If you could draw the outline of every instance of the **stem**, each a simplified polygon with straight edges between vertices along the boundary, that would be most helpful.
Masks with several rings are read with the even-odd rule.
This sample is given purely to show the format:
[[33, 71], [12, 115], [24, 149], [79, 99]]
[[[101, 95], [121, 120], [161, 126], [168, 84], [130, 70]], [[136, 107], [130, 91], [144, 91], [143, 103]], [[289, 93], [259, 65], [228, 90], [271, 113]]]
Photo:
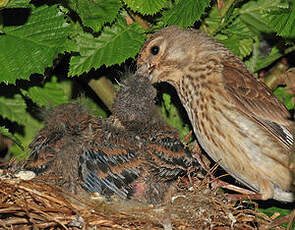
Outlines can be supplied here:
[[[284, 81], [283, 75], [286, 71], [288, 67], [287, 65], [281, 62], [278, 62], [267, 74], [267, 75], [264, 79], [265, 84], [270, 88], [273, 90], [277, 88], [277, 86], [281, 84], [285, 84], [285, 79]], [[293, 46], [288, 48], [284, 51], [284, 55], [285, 55], [294, 51], [295, 51], [295, 46]]]
[[[215, 34], [219, 32], [219, 31], [222, 27], [225, 20], [226, 19], [224, 19], [226, 15], [232, 6], [235, 2], [237, 0], [229, 0], [225, 3], [221, 4], [221, 1], [223, 0], [217, 0], [217, 4], [216, 4], [212, 7], [217, 7], [219, 11], [220, 17], [220, 21], [218, 26], [213, 31], [209, 31], [206, 26], [207, 25], [202, 24], [200, 28], [202, 31], [210, 35], [210, 36], [214, 36]], [[220, 10], [219, 7], [222, 7]]]
[[270, 88], [273, 90], [277, 88], [279, 86], [277, 85], [283, 84], [285, 83], [282, 74], [287, 70], [288, 66], [280, 62], [278, 62], [267, 74], [267, 75], [264, 79], [265, 84]]
[[128, 14], [132, 17], [132, 19], [146, 30], [150, 30], [151, 28], [148, 22], [142, 18], [141, 17], [130, 10], [128, 9], [126, 9]]
[[226, 14], [229, 10], [236, 0], [228, 0], [225, 4], [225, 6], [221, 9], [220, 14], [221, 18], [224, 18]]
[[294, 51], [295, 51], [295, 46], [293, 46], [288, 48], [284, 51], [284, 53], [285, 55]]
[[103, 76], [98, 79], [91, 79], [88, 84], [92, 89], [99, 97], [107, 107], [111, 112], [115, 91], [114, 87], [112, 83], [109, 79], [104, 76]]

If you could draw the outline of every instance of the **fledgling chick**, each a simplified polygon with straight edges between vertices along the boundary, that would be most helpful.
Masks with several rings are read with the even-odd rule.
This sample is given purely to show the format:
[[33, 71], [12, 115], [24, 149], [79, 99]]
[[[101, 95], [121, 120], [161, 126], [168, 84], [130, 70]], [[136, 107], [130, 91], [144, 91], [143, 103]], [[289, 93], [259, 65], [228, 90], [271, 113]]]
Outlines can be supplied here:
[[194, 162], [189, 151], [183, 145], [179, 139], [176, 131], [154, 117], [154, 104], [155, 90], [147, 79], [136, 76], [132, 76], [123, 82], [122, 86], [116, 95], [112, 116], [106, 120], [89, 114], [79, 104], [67, 104], [59, 106], [53, 109], [44, 127], [36, 137], [30, 146], [31, 150], [31, 155], [24, 167], [33, 171], [40, 175], [47, 175], [55, 177], [54, 183], [71, 192], [78, 193], [84, 190], [91, 193], [98, 193], [107, 197], [115, 195], [123, 199], [131, 198], [148, 203], [156, 204], [165, 200], [178, 178], [186, 174], [188, 169]]
[[186, 149], [180, 140], [177, 132], [156, 116], [155, 109], [155, 104], [156, 90], [152, 85], [150, 81], [144, 77], [137, 75], [132, 75], [122, 83], [123, 87], [117, 92], [113, 107], [113, 116], [120, 121], [128, 132], [134, 132], [136, 136], [140, 138], [145, 144], [145, 154], [141, 157], [144, 168], [140, 184], [137, 180], [137, 188], [141, 189], [143, 197], [146, 197], [149, 202], [156, 203], [157, 197], [164, 197], [169, 189], [179, 176], [185, 175], [189, 167], [198, 165], [192, 157], [188, 149]]
[[79, 180], [77, 173], [79, 167], [78, 162], [80, 155], [83, 151], [83, 146], [84, 140], [82, 133], [90, 126], [91, 120], [91, 115], [89, 115], [83, 107], [77, 104], [65, 104], [56, 107], [48, 111], [44, 128], [40, 130], [37, 135], [29, 146], [31, 150], [29, 158], [25, 163], [24, 168], [33, 171], [38, 175], [46, 175], [51, 177], [56, 184], [67, 189], [68, 191], [76, 193], [78, 188]]

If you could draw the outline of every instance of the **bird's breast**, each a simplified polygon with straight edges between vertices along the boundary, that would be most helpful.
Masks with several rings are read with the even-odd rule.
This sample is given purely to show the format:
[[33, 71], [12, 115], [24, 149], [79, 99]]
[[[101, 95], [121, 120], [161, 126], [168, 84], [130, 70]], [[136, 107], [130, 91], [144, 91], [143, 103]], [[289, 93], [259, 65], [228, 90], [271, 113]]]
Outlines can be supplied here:
[[[189, 85], [185, 80], [180, 85], [179, 96], [187, 112], [197, 138], [200, 145], [212, 159], [224, 168], [229, 173], [241, 182], [258, 191], [259, 191], [259, 185], [256, 178], [269, 178], [276, 185], [286, 190], [288, 189], [290, 177], [289, 170], [283, 162], [287, 162], [287, 155], [282, 147], [267, 134], [265, 130], [249, 117], [239, 111], [224, 95], [221, 88], [216, 87], [210, 90], [203, 88], [194, 87], [193, 83]], [[197, 83], [202, 85], [202, 82]]]

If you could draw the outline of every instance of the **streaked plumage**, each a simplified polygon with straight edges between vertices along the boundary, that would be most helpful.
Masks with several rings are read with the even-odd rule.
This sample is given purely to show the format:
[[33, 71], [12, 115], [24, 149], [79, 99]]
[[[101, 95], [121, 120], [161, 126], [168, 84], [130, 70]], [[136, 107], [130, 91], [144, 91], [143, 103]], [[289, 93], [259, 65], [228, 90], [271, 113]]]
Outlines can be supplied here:
[[[96, 192], [107, 197], [115, 195], [123, 199], [133, 198], [150, 203], [158, 203], [164, 200], [178, 178], [186, 174], [186, 169], [190, 167], [194, 161], [189, 152], [180, 141], [176, 131], [154, 117], [154, 104], [155, 90], [147, 79], [133, 76], [122, 83], [122, 87], [117, 93], [112, 116], [106, 120], [102, 118], [91, 115], [78, 104], [67, 104], [56, 107], [52, 110], [44, 128], [38, 134], [30, 146], [32, 150], [31, 155], [24, 168], [35, 171], [39, 175], [55, 176], [54, 183], [71, 192], [78, 193], [84, 190], [91, 193]], [[145, 94], [145, 99], [141, 98]]]
[[258, 81], [242, 62], [229, 50], [212, 38], [200, 31], [191, 29], [185, 30], [174, 25], [163, 29], [149, 37], [142, 48], [138, 58], [138, 73], [147, 77], [154, 83], [159, 82], [167, 82], [175, 87], [192, 124], [199, 143], [212, 159], [217, 162], [229, 173], [235, 178], [255, 191], [261, 193], [263, 199], [273, 198], [278, 200], [287, 201], [293, 201], [291, 181], [292, 181], [290, 170], [288, 166], [291, 146], [293, 142], [292, 129], [293, 124], [290, 120], [290, 114], [283, 104], [277, 99], [264, 83]]

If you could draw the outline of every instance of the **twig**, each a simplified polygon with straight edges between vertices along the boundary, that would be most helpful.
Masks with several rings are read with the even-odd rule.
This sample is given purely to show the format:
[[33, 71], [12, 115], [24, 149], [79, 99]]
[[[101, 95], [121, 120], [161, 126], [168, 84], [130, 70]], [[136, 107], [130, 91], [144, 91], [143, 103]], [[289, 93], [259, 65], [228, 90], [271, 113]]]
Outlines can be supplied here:
[[112, 83], [109, 79], [104, 76], [103, 76], [98, 79], [91, 79], [88, 84], [92, 89], [99, 97], [107, 107], [111, 112], [112, 105], [114, 100], [114, 95], [115, 91], [114, 87]]
[[146, 30], [150, 30], [151, 28], [148, 22], [142, 18], [138, 15], [131, 11], [132, 10], [127, 9], [128, 14], [132, 17], [132, 19]]
[[289, 67], [285, 64], [281, 62], [277, 62], [274, 67], [268, 72], [266, 77], [264, 79], [265, 84], [271, 89], [273, 90], [277, 88], [277, 86], [285, 83], [284, 79], [282, 76], [283, 72], [284, 74], [287, 69]]
[[60, 201], [60, 199], [57, 199], [49, 195], [47, 195], [34, 189], [31, 189], [21, 185], [17, 186], [21, 189], [25, 190], [26, 191], [37, 195], [38, 196], [45, 198], [58, 204], [63, 205], [65, 204], [65, 199], [64, 201]]

